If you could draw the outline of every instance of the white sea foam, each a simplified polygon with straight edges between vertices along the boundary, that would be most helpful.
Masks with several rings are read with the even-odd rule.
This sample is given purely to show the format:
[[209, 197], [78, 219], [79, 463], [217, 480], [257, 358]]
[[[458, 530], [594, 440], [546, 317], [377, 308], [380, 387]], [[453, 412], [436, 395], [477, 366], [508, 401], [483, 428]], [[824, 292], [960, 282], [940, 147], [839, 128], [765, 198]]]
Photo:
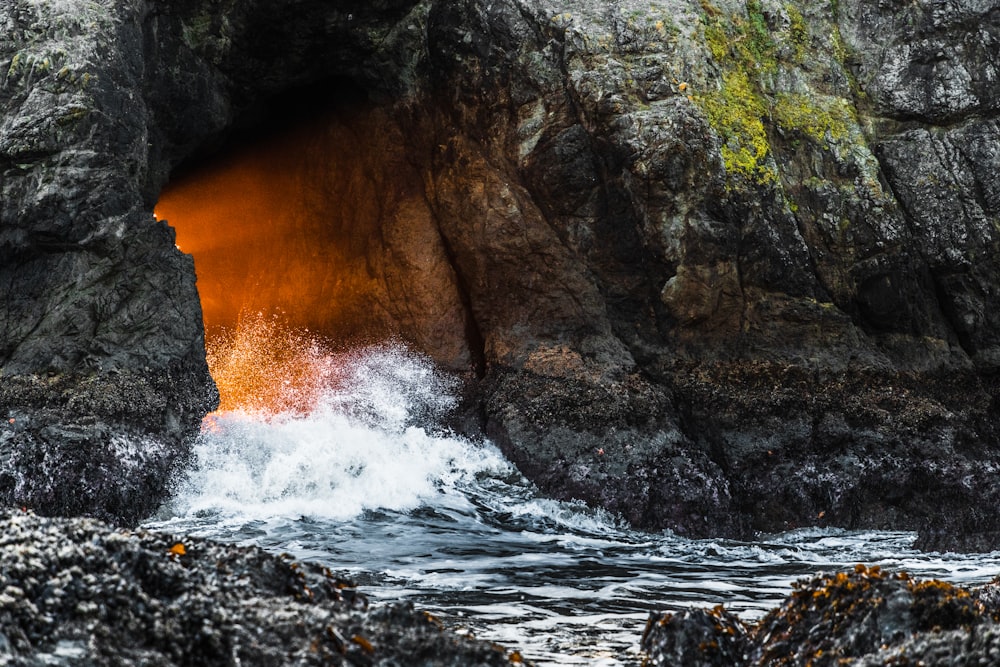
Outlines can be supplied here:
[[397, 346], [370, 348], [339, 356], [333, 361], [339, 365], [338, 382], [326, 390], [317, 407], [308, 414], [275, 414], [268, 417], [236, 411], [209, 416], [195, 448], [196, 462], [168, 511], [176, 516], [211, 513], [246, 520], [303, 516], [344, 521], [372, 509], [405, 511], [433, 501], [477, 473], [507, 474], [511, 467], [494, 447], [431, 429], [433, 424], [454, 402], [447, 380], [435, 372], [431, 363]]
[[[251, 412], [227, 412], [210, 419], [196, 447], [196, 465], [156, 528], [258, 545], [323, 563], [358, 580], [374, 598], [409, 599], [440, 616], [468, 626], [480, 637], [518, 647], [536, 664], [621, 666], [635, 662], [638, 640], [648, 612], [724, 605], [748, 620], [761, 617], [790, 592], [792, 582], [821, 570], [844, 570], [859, 562], [970, 584], [985, 581], [996, 574], [996, 555], [945, 556], [915, 552], [912, 533], [805, 529], [750, 541], [685, 539], [668, 532], [645, 533], [628, 528], [613, 517], [580, 504], [541, 499], [492, 445], [472, 442], [436, 428], [454, 403], [451, 385], [429, 362], [397, 346], [370, 348], [340, 355], [329, 354], [302, 335], [276, 336], [266, 327], [242, 341], [287, 351], [287, 341], [302, 343], [303, 359], [251, 369], [254, 383], [235, 386], [271, 389], [285, 367], [309, 381], [271, 402], [250, 400]], [[307, 397], [307, 408], [268, 412], [267, 405], [302, 406], [294, 398]]]

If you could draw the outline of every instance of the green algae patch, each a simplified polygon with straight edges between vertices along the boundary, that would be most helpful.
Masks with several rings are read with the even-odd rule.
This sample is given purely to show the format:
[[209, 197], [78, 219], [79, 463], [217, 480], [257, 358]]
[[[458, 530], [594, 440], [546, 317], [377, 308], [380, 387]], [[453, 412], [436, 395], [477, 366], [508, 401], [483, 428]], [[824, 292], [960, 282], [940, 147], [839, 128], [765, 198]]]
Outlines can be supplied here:
[[[825, 149], [854, 137], [858, 122], [852, 104], [842, 97], [811, 92], [810, 85], [802, 80], [801, 73], [808, 63], [813, 34], [801, 10], [792, 3], [782, 4], [780, 12], [765, 13], [761, 0], [745, 0], [744, 11], [731, 14], [719, 9], [706, 0], [700, 0], [703, 12], [701, 19], [704, 44], [719, 72], [719, 88], [690, 97], [705, 114], [712, 129], [722, 140], [721, 155], [728, 175], [730, 188], [748, 184], [766, 185], [779, 181], [774, 156], [779, 147], [770, 145], [769, 137], [779, 141], [786, 137], [794, 147], [801, 141], [808, 141]], [[774, 91], [775, 86], [791, 88], [782, 92]]]
[[729, 177], [742, 177], [755, 184], [766, 184], [778, 181], [775, 169], [769, 158], [770, 149], [763, 121], [768, 115], [768, 105], [763, 98], [757, 77], [762, 73], [773, 72], [778, 67], [777, 46], [764, 16], [760, 0], [746, 0], [746, 16], [731, 16], [714, 7], [708, 0], [702, 0], [704, 42], [721, 72], [720, 89], [693, 96], [692, 100], [704, 111], [711, 127], [722, 139], [721, 155]]
[[793, 4], [785, 4], [785, 10], [789, 18], [788, 37], [788, 42], [791, 46], [793, 50], [793, 60], [800, 63], [806, 59], [810, 36], [808, 27], [802, 14]]
[[771, 110], [773, 119], [779, 128], [787, 132], [795, 132], [805, 136], [821, 146], [847, 138], [857, 122], [849, 105], [841, 98], [827, 98], [817, 95], [790, 93], [782, 93], [777, 95]]
[[726, 69], [740, 69], [750, 72], [773, 72], [778, 66], [777, 45], [767, 24], [759, 0], [747, 0], [746, 5], [747, 16], [731, 16], [722, 12], [707, 2], [702, 2], [705, 43], [717, 64]]
[[768, 161], [770, 150], [767, 136], [762, 120], [766, 114], [766, 105], [759, 95], [755, 92], [746, 74], [738, 69], [724, 74], [720, 90], [696, 96], [692, 98], [704, 111], [712, 128], [719, 134], [723, 141], [721, 153], [727, 173], [742, 176], [755, 183], [764, 184], [776, 182], [777, 173]]
[[734, 24], [742, 38], [736, 41], [735, 46], [741, 54], [743, 61], [752, 63], [761, 70], [769, 71], [777, 68], [777, 46], [764, 16], [760, 0], [747, 0], [746, 4], [747, 14], [747, 20], [739, 18], [734, 19]]

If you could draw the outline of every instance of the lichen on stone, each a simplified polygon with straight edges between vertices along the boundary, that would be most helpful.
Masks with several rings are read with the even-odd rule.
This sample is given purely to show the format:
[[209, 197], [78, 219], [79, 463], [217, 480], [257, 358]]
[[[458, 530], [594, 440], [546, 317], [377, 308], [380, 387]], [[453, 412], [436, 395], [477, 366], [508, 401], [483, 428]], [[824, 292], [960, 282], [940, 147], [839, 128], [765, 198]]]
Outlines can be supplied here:
[[817, 94], [789, 93], [778, 93], [770, 110], [779, 129], [798, 133], [812, 140], [820, 146], [847, 138], [851, 130], [858, 123], [846, 99], [825, 97]]
[[762, 119], [766, 113], [765, 103], [754, 90], [746, 73], [739, 70], [732, 70], [723, 75], [721, 88], [717, 91], [693, 96], [693, 100], [704, 110], [711, 126], [722, 138], [721, 154], [728, 174], [741, 176], [761, 185], [777, 181], [777, 174], [769, 156], [770, 148]]
[[764, 184], [777, 182], [777, 174], [769, 157], [770, 149], [763, 121], [767, 114], [767, 104], [763, 98], [758, 78], [761, 73], [773, 71], [777, 67], [776, 44], [766, 23], [759, 0], [747, 0], [745, 16], [732, 16], [723, 12], [706, 0], [702, 0], [704, 42], [717, 66], [721, 69], [720, 85], [717, 90], [691, 96], [692, 100], [704, 110], [711, 126], [722, 139], [721, 151], [727, 174], [746, 179], [751, 183]]

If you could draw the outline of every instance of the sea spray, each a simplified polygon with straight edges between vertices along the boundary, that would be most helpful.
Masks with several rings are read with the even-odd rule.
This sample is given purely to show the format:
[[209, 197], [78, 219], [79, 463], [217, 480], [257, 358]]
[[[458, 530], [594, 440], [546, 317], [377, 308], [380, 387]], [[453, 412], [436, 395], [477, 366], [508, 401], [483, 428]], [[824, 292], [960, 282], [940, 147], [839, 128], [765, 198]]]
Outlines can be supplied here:
[[304, 516], [346, 521], [366, 510], [408, 511], [436, 497], [447, 495], [452, 501], [467, 502], [455, 486], [480, 474], [513, 475], [513, 469], [494, 446], [454, 435], [439, 426], [455, 404], [453, 380], [436, 370], [430, 361], [395, 343], [334, 353], [302, 333], [283, 330], [273, 321], [258, 317], [212, 349], [210, 358], [227, 408], [208, 416], [195, 446], [195, 463], [167, 511], [175, 515], [206, 514], [254, 519], [282, 516]]

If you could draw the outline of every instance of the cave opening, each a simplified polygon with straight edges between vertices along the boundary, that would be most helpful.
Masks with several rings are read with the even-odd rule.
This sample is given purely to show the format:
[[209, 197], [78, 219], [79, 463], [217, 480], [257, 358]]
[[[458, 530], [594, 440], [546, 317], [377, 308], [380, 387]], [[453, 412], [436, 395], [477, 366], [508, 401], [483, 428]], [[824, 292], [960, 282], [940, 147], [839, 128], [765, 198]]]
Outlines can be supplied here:
[[[210, 369], [221, 392], [221, 409], [249, 408], [285, 409], [289, 400], [303, 400], [303, 388], [326, 370], [314, 350], [343, 348], [394, 340], [404, 342], [449, 370], [469, 370], [472, 357], [466, 335], [468, 324], [457, 281], [425, 193], [423, 172], [402, 127], [390, 110], [376, 105], [352, 82], [338, 80], [283, 94], [243, 114], [224, 140], [203, 149], [174, 170], [155, 207], [155, 216], [175, 228], [177, 248], [193, 257], [202, 307]], [[298, 384], [300, 392], [284, 399], [272, 384]]]

